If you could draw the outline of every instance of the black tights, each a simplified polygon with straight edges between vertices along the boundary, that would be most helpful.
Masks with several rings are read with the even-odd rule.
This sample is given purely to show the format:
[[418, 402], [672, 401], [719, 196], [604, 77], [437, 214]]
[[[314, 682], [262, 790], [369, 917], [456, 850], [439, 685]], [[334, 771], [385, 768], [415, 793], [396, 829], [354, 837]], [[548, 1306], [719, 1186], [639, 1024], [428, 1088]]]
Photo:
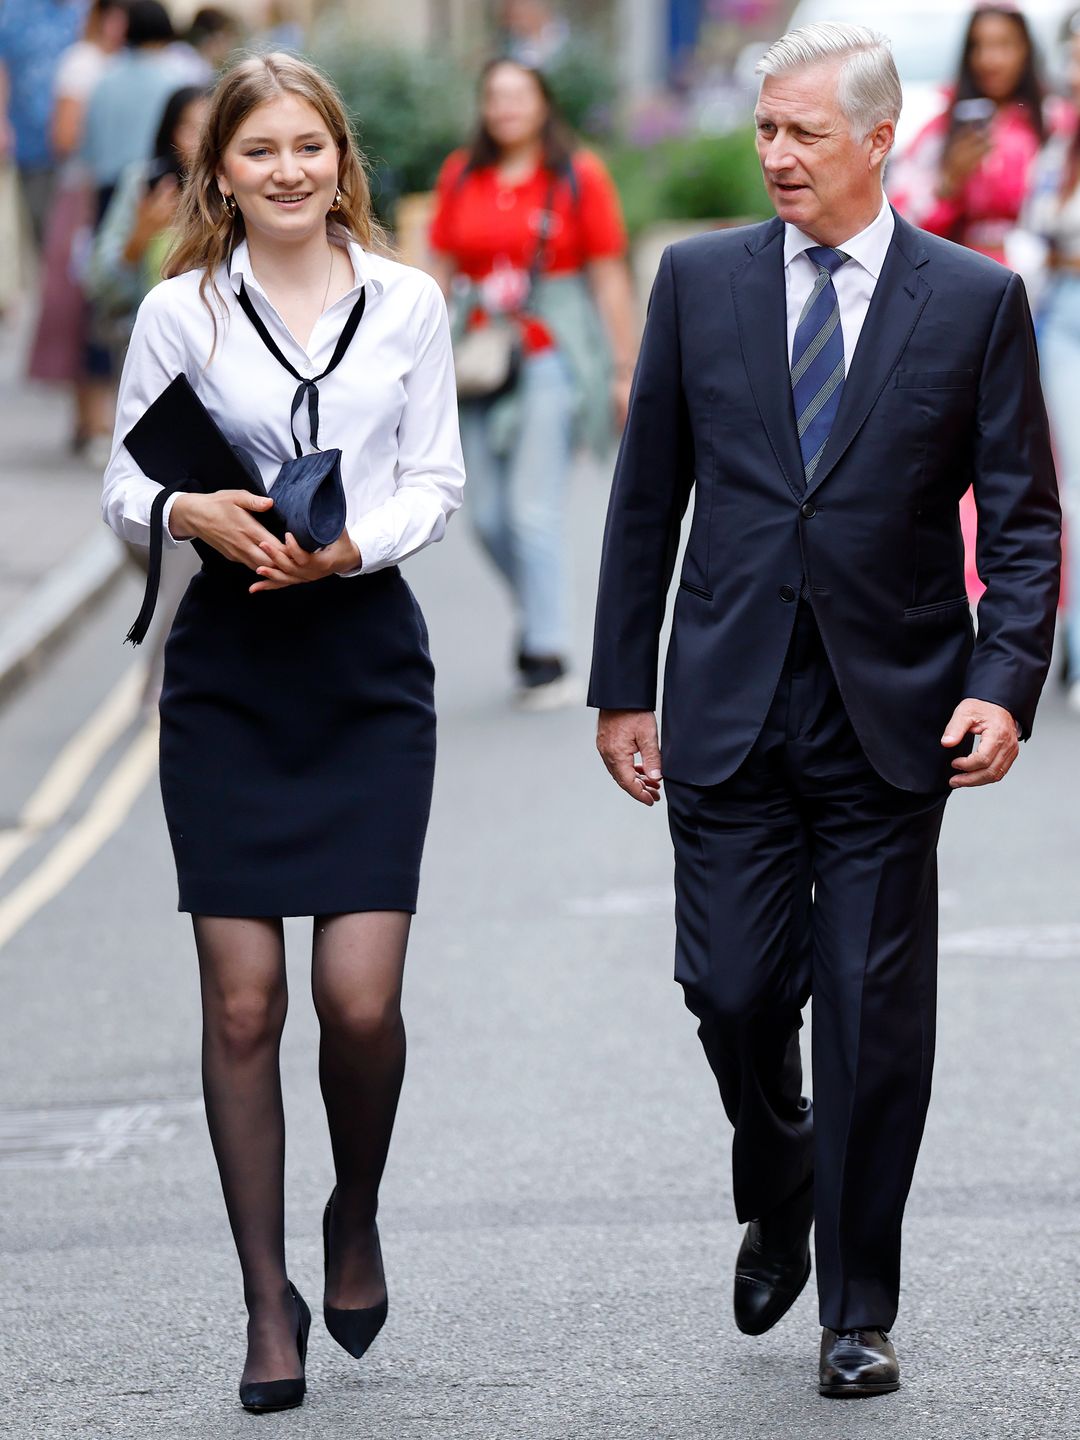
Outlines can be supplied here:
[[[287, 1285], [284, 1245], [284, 1128], [278, 1051], [288, 1003], [282, 921], [196, 916], [194, 926], [200, 968], [203, 1014], [203, 1086], [208, 1123], [241, 1268], [249, 1320], [244, 1381], [294, 1377], [300, 1373], [295, 1341], [296, 1319]], [[361, 1308], [377, 1303], [386, 1292], [375, 1224], [379, 1186], [389, 1145], [405, 1063], [405, 1036], [400, 1007], [402, 973], [411, 916], [401, 912], [363, 912], [315, 918], [311, 984], [321, 1030], [319, 1075], [330, 1132], [337, 1181], [326, 1301], [340, 1308]]]

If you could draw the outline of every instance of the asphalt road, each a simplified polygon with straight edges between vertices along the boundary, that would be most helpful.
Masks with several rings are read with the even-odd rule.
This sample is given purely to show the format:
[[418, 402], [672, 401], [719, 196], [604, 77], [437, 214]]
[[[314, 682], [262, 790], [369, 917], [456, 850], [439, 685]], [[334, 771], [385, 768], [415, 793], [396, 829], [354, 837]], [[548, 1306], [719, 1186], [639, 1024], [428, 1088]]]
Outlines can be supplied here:
[[[157, 792], [149, 783], [120, 828], [0, 952], [0, 1185], [3, 1313], [0, 1377], [3, 1434], [13, 1440], [60, 1436], [232, 1438], [254, 1432], [324, 1437], [715, 1437], [1050, 1437], [1080, 1431], [1077, 1004], [1080, 999], [1080, 826], [1075, 759], [1080, 728], [1051, 688], [1032, 742], [1005, 786], [953, 798], [942, 849], [943, 929], [938, 1070], [929, 1126], [908, 1214], [902, 1311], [894, 1334], [905, 1378], [898, 1395], [844, 1406], [816, 1396], [817, 1308], [810, 1292], [768, 1337], [742, 1338], [730, 1318], [730, 1273], [740, 1234], [730, 1209], [729, 1132], [672, 975], [671, 866], [664, 814], [631, 805], [611, 784], [594, 754], [588, 712], [519, 716], [505, 703], [510, 623], [459, 519], [446, 543], [407, 567], [428, 614], [440, 677], [441, 755], [425, 878], [406, 979], [410, 1064], [380, 1217], [391, 1298], [391, 1323], [360, 1368], [313, 1325], [306, 1406], [278, 1417], [248, 1417], [236, 1402], [244, 1326], [238, 1276], [199, 1102], [197, 973], [186, 919], [175, 913], [175, 885]], [[0, 819], [10, 828], [51, 761], [132, 662], [119, 643], [138, 598], [129, 582], [0, 713]], [[320, 1213], [333, 1180], [317, 1083], [304, 921], [290, 927], [293, 1002], [285, 1042], [290, 1273], [312, 1303], [321, 1299]], [[0, 880], [0, 906], [90, 813], [135, 739], [131, 729], [103, 755], [65, 817], [27, 847]], [[581, 475], [575, 507], [583, 658], [605, 484]]]

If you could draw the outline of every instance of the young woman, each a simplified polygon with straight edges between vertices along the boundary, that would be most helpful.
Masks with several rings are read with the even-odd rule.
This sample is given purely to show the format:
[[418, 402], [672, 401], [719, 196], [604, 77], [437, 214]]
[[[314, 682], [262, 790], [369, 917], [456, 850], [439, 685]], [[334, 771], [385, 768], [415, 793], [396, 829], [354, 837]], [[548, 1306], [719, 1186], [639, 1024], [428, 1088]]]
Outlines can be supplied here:
[[[1044, 141], [1053, 114], [1045, 106], [1045, 94], [1029, 25], [1022, 13], [1010, 4], [980, 4], [974, 10], [964, 39], [956, 81], [943, 112], [925, 127], [892, 168], [887, 182], [891, 201], [914, 224], [1003, 262], [1006, 235], [1016, 225], [1027, 191], [1031, 169]], [[973, 602], [983, 591], [975, 563], [976, 506], [969, 491], [960, 507], [965, 540], [967, 588]]]
[[[1039, 306], [1039, 331], [1042, 383], [1052, 426], [1066, 516], [1064, 605], [1069, 708], [1080, 716], [1080, 413], [1076, 400], [1076, 377], [1080, 368], [1080, 121], [1074, 121], [1070, 131], [1054, 137], [1041, 156], [1032, 179], [1031, 194], [1022, 219], [1023, 227], [1039, 236], [1046, 247], [1049, 273]], [[1073, 102], [1080, 115], [1080, 14], [1078, 10], [1066, 22], [1068, 87]]]
[[975, 8], [965, 35], [957, 75], [943, 111], [920, 132], [905, 153], [898, 157], [889, 178], [890, 199], [905, 216], [921, 227], [1002, 260], [1006, 233], [1015, 225], [1025, 198], [1030, 169], [1044, 141], [1049, 117], [1045, 111], [1045, 93], [1027, 19], [1013, 6], [988, 4]]
[[[194, 538], [205, 561], [184, 598], [168, 643], [161, 709], [161, 785], [179, 876], [180, 908], [193, 914], [203, 1002], [203, 1078], [208, 1121], [241, 1266], [250, 1323], [240, 1396], [247, 1409], [280, 1409], [301, 1402], [309, 1312], [286, 1275], [283, 1211], [284, 1134], [278, 1054], [287, 1001], [282, 916], [314, 915], [312, 984], [321, 1030], [319, 1066], [337, 1181], [324, 1215], [326, 1322], [335, 1338], [358, 1357], [378, 1332], [388, 1309], [375, 1212], [406, 1057], [400, 1003], [402, 972], [432, 787], [435, 726], [426, 626], [397, 562], [442, 536], [464, 485], [449, 334], [443, 298], [431, 278], [378, 254], [368, 189], [339, 95], [317, 71], [296, 57], [275, 53], [246, 59], [220, 79], [182, 199], [167, 278], [140, 307], [121, 383], [114, 450], [104, 484], [104, 516], [122, 537], [146, 543], [156, 487], [123, 448], [124, 434], [181, 372], [230, 439], [249, 448], [268, 487], [299, 441], [340, 448], [349, 514], [340, 538], [315, 554], [273, 538], [258, 520], [273, 502], [241, 490], [174, 494], [163, 511], [170, 544]], [[291, 418], [297, 380], [282, 362], [318, 382]], [[340, 343], [361, 316], [344, 354]]]
[[519, 701], [528, 708], [550, 708], [577, 699], [577, 687], [568, 675], [571, 623], [566, 527], [568, 472], [574, 440], [587, 439], [602, 454], [610, 442], [612, 419], [621, 427], [628, 401], [636, 343], [624, 228], [615, 188], [598, 157], [574, 147], [556, 112], [544, 75], [515, 61], [497, 60], [482, 72], [480, 125], [470, 147], [450, 155], [441, 173], [430, 237], [441, 285], [455, 296], [455, 328], [458, 333], [501, 316], [519, 327], [525, 355], [517, 385], [496, 399], [467, 399], [461, 405], [461, 431], [470, 477], [470, 512], [481, 542], [511, 591], [517, 609]]

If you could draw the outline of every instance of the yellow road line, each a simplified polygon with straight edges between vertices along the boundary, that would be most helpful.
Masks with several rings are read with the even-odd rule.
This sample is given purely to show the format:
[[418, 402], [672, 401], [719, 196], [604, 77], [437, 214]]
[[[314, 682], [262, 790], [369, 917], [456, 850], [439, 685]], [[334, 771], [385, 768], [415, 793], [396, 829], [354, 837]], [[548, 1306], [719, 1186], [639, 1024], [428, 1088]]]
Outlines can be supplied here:
[[15, 827], [0, 833], [0, 878], [14, 862], [42, 833], [61, 820], [102, 757], [136, 718], [145, 681], [145, 666], [133, 665], [88, 720], [66, 744], [21, 810]]
[[120, 827], [157, 766], [158, 735], [156, 726], [148, 726], [140, 732], [102, 785], [85, 814], [58, 842], [39, 864], [0, 904], [0, 949], [29, 920], [62, 890]]

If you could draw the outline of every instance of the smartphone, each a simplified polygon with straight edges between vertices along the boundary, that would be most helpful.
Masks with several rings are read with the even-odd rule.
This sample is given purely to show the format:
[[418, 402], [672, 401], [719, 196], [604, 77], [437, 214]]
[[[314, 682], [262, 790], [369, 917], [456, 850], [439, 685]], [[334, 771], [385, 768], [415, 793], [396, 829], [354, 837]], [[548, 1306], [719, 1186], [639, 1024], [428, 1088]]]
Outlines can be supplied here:
[[987, 130], [994, 117], [996, 109], [994, 101], [984, 98], [973, 98], [957, 101], [953, 108], [952, 114], [955, 125]]

